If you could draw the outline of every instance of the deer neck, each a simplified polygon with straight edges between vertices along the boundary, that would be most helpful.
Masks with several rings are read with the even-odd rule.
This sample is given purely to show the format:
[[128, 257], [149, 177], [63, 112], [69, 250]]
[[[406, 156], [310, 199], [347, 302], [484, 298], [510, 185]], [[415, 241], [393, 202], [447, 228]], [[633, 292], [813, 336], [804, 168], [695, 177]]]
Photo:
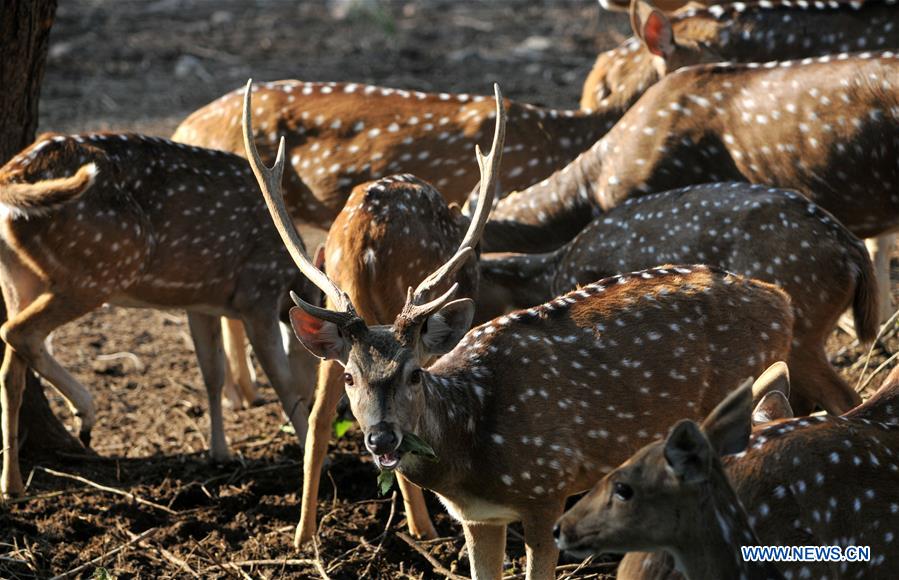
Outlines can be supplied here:
[[671, 547], [670, 551], [675, 560], [677, 569], [691, 580], [710, 578], [729, 578], [750, 580], [779, 579], [784, 577], [771, 562], [748, 562], [743, 559], [740, 547], [760, 545], [743, 507], [720, 466], [712, 472], [711, 495], [702, 507], [698, 519], [692, 523], [677, 545]]
[[513, 193], [500, 201], [492, 213], [484, 234], [483, 249], [490, 252], [513, 251], [543, 252], [553, 250], [570, 240], [589, 223], [592, 217], [597, 182], [601, 169], [600, 144], [605, 141], [600, 140], [593, 147], [581, 154], [573, 161], [544, 180], [524, 190]]
[[476, 456], [475, 450], [480, 423], [484, 416], [488, 394], [486, 386], [486, 369], [463, 369], [449, 374], [425, 372], [423, 376], [425, 407], [416, 427], [416, 433], [432, 447], [438, 459], [436, 462], [414, 456], [405, 457], [400, 468], [401, 473], [417, 485], [439, 492], [455, 482], [461, 481], [472, 468], [471, 458]]
[[478, 297], [478, 320], [488, 320], [499, 316], [509, 308], [527, 308], [548, 301], [554, 297], [550, 290], [563, 252], [559, 250], [540, 254], [517, 253], [501, 254], [482, 254], [479, 263], [480, 283]]
[[577, 151], [584, 151], [608, 132], [623, 115], [627, 110], [619, 107], [609, 107], [604, 109], [586, 110], [572, 110], [538, 109], [538, 114], [542, 128], [553, 137], [552, 142], [557, 144], [561, 148], [577, 147]]

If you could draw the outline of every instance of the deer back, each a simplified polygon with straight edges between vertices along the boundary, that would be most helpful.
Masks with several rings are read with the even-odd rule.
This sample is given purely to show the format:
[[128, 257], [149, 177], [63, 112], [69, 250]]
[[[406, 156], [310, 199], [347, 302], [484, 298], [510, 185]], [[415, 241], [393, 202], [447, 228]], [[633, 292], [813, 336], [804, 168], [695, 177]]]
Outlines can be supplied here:
[[[353, 186], [391, 174], [409, 173], [435, 184], [448, 202], [462, 203], [478, 181], [478, 168], [470, 162], [474, 146], [488, 147], [496, 114], [491, 98], [478, 95], [418, 92], [348, 83], [322, 83], [287, 80], [254, 85], [254, 137], [262, 159], [267, 163], [273, 162], [280, 135], [286, 138], [288, 167], [283, 184], [288, 205], [298, 219], [325, 227], [336, 217]], [[600, 115], [536, 107], [505, 100], [508, 127], [501, 178], [503, 188], [522, 188], [550, 174], [611, 128], [618, 116], [607, 119]], [[176, 129], [173, 139], [191, 144], [244, 154], [239, 123], [242, 91], [237, 89], [193, 113]]]
[[[894, 161], [899, 151], [899, 94], [890, 88], [899, 86], [899, 55], [890, 52], [822, 57], [813, 62], [790, 61], [760, 65], [711, 65], [686, 69], [668, 77], [647, 94], [598, 145], [602, 168], [596, 179], [596, 195], [602, 208], [611, 207], [630, 195], [661, 190], [702, 181], [743, 180], [799, 190], [822, 205], [859, 236], [876, 235], [899, 224], [899, 198], [891, 193], [899, 179], [899, 170]], [[848, 167], [867, 167], [864, 176], [853, 175]]]
[[[737, 182], [706, 184], [630, 199], [593, 220], [580, 234], [556, 252], [544, 254], [483, 255], [480, 265], [486, 291], [499, 286], [515, 307], [527, 307], [586, 283], [621, 272], [649, 268], [658, 263], [704, 263], [781, 286], [790, 296], [797, 319], [796, 343], [820, 341], [832, 328], [838, 316], [855, 302], [858, 292], [873, 292], [869, 284], [871, 265], [863, 244], [827, 212], [796, 192]], [[863, 297], [859, 299], [858, 325], [868, 340], [877, 332], [876, 315], [869, 316], [870, 305]]]
[[[692, 7], [667, 17], [659, 15], [671, 32], [671, 44], [659, 47], [652, 36], [645, 38], [642, 30], [635, 30], [635, 35], [616, 48], [600, 54], [584, 84], [580, 106], [585, 109], [626, 111], [643, 92], [665, 75], [685, 66], [714, 61], [743, 62], [796, 59], [842, 52], [899, 48], [899, 27], [896, 23], [895, 0], [884, 2], [810, 2], [803, 6], [788, 2], [732, 2], [703, 7]], [[660, 2], [648, 5], [667, 10]]]
[[[356, 186], [330, 230], [325, 248], [326, 270], [337, 285], [346, 291], [360, 316], [370, 324], [388, 324], [394, 320], [403, 307], [407, 289], [415, 285], [451, 257], [456, 250], [468, 224], [459, 211], [448, 206], [438, 191], [429, 184], [411, 175], [397, 175]], [[463, 297], [477, 297], [478, 273], [475, 261], [469, 260], [452, 281], [459, 284], [459, 295]], [[447, 281], [436, 288], [441, 293], [448, 290], [451, 281]]]

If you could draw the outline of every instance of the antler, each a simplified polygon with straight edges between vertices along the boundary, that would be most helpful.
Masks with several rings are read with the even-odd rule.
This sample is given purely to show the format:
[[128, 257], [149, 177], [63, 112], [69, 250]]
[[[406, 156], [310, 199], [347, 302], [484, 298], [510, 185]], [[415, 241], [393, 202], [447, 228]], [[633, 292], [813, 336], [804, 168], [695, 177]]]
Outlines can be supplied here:
[[324, 272], [315, 267], [307, 255], [302, 241], [285, 206], [281, 186], [285, 160], [285, 141], [282, 135], [274, 165], [270, 168], [266, 167], [259, 155], [252, 136], [251, 101], [252, 78], [247, 83], [244, 97], [243, 120], [243, 138], [248, 160], [258, 183], [277, 230], [293, 260], [304, 275], [326, 294], [338, 311], [334, 311], [315, 306], [304, 301], [291, 291], [291, 297], [297, 305], [310, 314], [324, 320], [345, 326], [359, 319], [349, 298]]
[[492, 208], [495, 195], [496, 176], [500, 164], [505, 134], [505, 126], [506, 118], [502, 95], [498, 84], [494, 84], [496, 104], [496, 121], [493, 141], [489, 154], [485, 157], [482, 153], [480, 147], [476, 145], [475, 150], [480, 172], [478, 203], [467, 231], [455, 254], [439, 268], [422, 281], [414, 291], [410, 287], [402, 314], [407, 319], [418, 320], [443, 306], [456, 292], [459, 284], [454, 284], [445, 294], [429, 302], [422, 303], [428, 298], [435, 287], [456, 273], [463, 264], [473, 255], [475, 247], [480, 239]]

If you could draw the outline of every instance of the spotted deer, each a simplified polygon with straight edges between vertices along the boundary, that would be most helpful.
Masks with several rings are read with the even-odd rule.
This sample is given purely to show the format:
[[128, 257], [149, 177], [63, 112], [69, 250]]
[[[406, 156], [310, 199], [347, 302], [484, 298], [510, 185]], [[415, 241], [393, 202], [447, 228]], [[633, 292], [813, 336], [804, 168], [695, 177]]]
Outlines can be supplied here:
[[[368, 324], [390, 324], [402, 310], [406, 288], [415, 285], [451, 257], [459, 246], [467, 227], [473, 227], [455, 206], [447, 206], [440, 193], [428, 183], [408, 174], [387, 177], [355, 187], [345, 206], [332, 225], [325, 246], [325, 270], [339, 287], [345, 290], [361, 319]], [[337, 404], [344, 391], [343, 371], [338, 363], [324, 360], [319, 369], [315, 400], [310, 415], [305, 451], [302, 511], [294, 543], [299, 546], [313, 539], [316, 533], [316, 510], [320, 478]], [[433, 538], [437, 535], [430, 520], [421, 490], [400, 476], [398, 480], [405, 500], [406, 515], [411, 533], [418, 537]], [[468, 260], [456, 275], [459, 296], [476, 299], [478, 285], [478, 271], [474, 260]], [[447, 281], [436, 287], [438, 293], [450, 289]], [[489, 196], [478, 203], [491, 204], [493, 198]], [[482, 222], [488, 217], [485, 211], [480, 213]]]
[[614, 49], [601, 53], [584, 83], [580, 105], [586, 110], [624, 113], [650, 87], [666, 75], [683, 67], [712, 62], [751, 62], [808, 58], [843, 52], [899, 48], [899, 26], [897, 22], [895, 0], [877, 2], [811, 1], [792, 2], [779, 0], [717, 3], [706, 7], [694, 5], [670, 16], [664, 13], [680, 0], [650, 2], [646, 0], [620, 1], [616, 5], [630, 12], [633, 36]]
[[832, 369], [824, 346], [840, 315], [851, 306], [858, 335], [864, 341], [873, 341], [878, 329], [877, 290], [871, 263], [864, 245], [826, 211], [796, 192], [737, 182], [707, 184], [630, 199], [593, 220], [580, 234], [557, 251], [541, 254], [484, 254], [480, 262], [483, 295], [493, 295], [491, 300], [482, 299], [478, 306], [497, 302], [501, 307], [527, 308], [584, 284], [621, 272], [648, 268], [660, 263], [705, 263], [774, 284], [789, 293], [796, 322], [789, 362], [796, 378], [793, 403], [798, 413], [810, 413], [816, 404], [837, 415], [862, 403], [857, 393]]
[[[746, 388], [737, 391], [706, 418], [701, 427], [688, 419], [677, 424], [663, 441], [651, 443], [602, 480], [594, 489], [559, 520], [557, 540], [565, 548], [585, 548], [595, 552], [622, 552], [636, 550], [659, 550], [649, 554], [628, 554], [619, 568], [619, 579], [665, 578], [682, 574], [687, 578], [895, 578], [899, 570], [899, 554], [894, 547], [899, 529], [899, 491], [894, 484], [899, 470], [899, 424], [895, 411], [899, 402], [899, 369], [894, 369], [874, 397], [843, 416], [787, 417], [755, 427], [750, 437], [750, 398]], [[742, 559], [739, 546], [762, 546], [870, 546], [870, 561], [845, 561], [754, 563]]]
[[[254, 84], [255, 117], [259, 125], [254, 130], [254, 139], [264, 160], [272, 162], [280, 136], [286, 138], [288, 164], [283, 186], [288, 209], [300, 221], [326, 230], [343, 206], [354, 186], [391, 174], [408, 173], [434, 184], [448, 201], [463, 204], [479, 177], [468, 156], [475, 143], [485, 147], [496, 115], [491, 98], [482, 95], [428, 93], [350, 83], [283, 81]], [[503, 154], [508, 168], [499, 178], [505, 188], [519, 188], [528, 186], [564, 165], [613, 127], [620, 114], [608, 118], [602, 113], [551, 109], [505, 100], [504, 109], [510, 126]], [[177, 129], [172, 139], [195, 145], [244, 154], [240, 126], [242, 90], [234, 90], [191, 114]]]
[[120, 306], [185, 309], [210, 405], [210, 453], [217, 462], [229, 458], [221, 411], [221, 390], [224, 370], [219, 316], [226, 315], [242, 321], [260, 361], [301, 441], [304, 437], [314, 360], [302, 349], [292, 347], [289, 361], [279, 334], [279, 317], [286, 319], [286, 293], [292, 289], [314, 301], [318, 292], [295, 270], [258, 196], [245, 160], [234, 155], [132, 134], [101, 133], [69, 136], [46, 134], [0, 169], [0, 282], [9, 317], [0, 329], [6, 348], [0, 377], [3, 441], [2, 494], [9, 497], [23, 492], [17, 452], [18, 417], [26, 366], [34, 369], [65, 397], [80, 423], [80, 437], [87, 445], [96, 416], [90, 392], [55, 360], [43, 342], [53, 330], [107, 303]]
[[[315, 269], [302, 249], [279, 188], [285, 160], [282, 145], [273, 169], [266, 168], [253, 147], [248, 90], [244, 119], [247, 155], [277, 227], [298, 267], [325, 292], [334, 308], [325, 310], [298, 299], [289, 314], [298, 339], [318, 357], [340, 363], [351, 407], [362, 428], [365, 445], [380, 469], [396, 470], [414, 484], [435, 491], [452, 514], [463, 523], [474, 578], [501, 577], [507, 523], [520, 520], [524, 526], [529, 578], [552, 578], [558, 553], [551, 540], [551, 523], [563, 512], [565, 497], [582, 490], [642, 441], [667, 428], [679, 412], [697, 417], [708, 410], [747, 374], [755, 373], [788, 352], [793, 321], [788, 297], [776, 287], [703, 266], [670, 266], [602, 280], [528, 310], [514, 312], [468, 331], [475, 309], [471, 299], [452, 300], [457, 285], [434, 299], [432, 290], [471, 257], [481, 232], [469, 230], [455, 255], [406, 295], [404, 306], [391, 325], [368, 326], [345, 294], [325, 273]], [[500, 108], [493, 145], [488, 156], [477, 155], [481, 172], [479, 198], [494, 188], [505, 119]], [[646, 360], [640, 333], [657, 332], [690, 348], [676, 357], [668, 345]], [[414, 433], [431, 445], [440, 461], [434, 462], [400, 452], [405, 433]], [[487, 204], [479, 204], [478, 212], [490, 211]]]
[[[604, 212], [629, 197], [712, 181], [743, 181], [798, 190], [827, 210], [859, 237], [884, 236], [899, 227], [899, 166], [895, 163], [899, 149], [899, 53], [889, 52], [845, 54], [785, 62], [704, 65], [678, 70], [653, 86], [607, 135], [569, 165], [542, 182], [500, 201], [485, 231], [484, 251], [547, 251], [571, 239], [590, 220], [590, 211]], [[884, 259], [886, 252], [873, 253], [877, 272], [882, 316], [889, 311], [889, 288]]]

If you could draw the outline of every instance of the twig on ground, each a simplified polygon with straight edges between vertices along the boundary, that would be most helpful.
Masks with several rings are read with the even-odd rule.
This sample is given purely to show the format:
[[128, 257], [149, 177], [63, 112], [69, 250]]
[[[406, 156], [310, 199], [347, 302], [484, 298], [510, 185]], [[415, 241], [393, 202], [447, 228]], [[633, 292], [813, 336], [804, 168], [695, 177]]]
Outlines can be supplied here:
[[396, 491], [394, 490], [391, 496], [391, 506], [387, 522], [383, 532], [380, 534], [380, 538], [377, 546], [369, 558], [365, 568], [361, 576], [365, 578], [369, 577], [368, 574], [372, 564], [382, 549], [383, 545], [392, 526], [396, 508]]
[[856, 393], [861, 391], [859, 385], [862, 383], [875, 347], [881, 340], [888, 330], [892, 330], [897, 320], [899, 320], [899, 310], [897, 310], [881, 327], [875, 339], [872, 343], [865, 358], [865, 363], [859, 376], [855, 386]]
[[420, 546], [415, 540], [403, 532], [397, 530], [396, 536], [402, 540], [423, 557], [430, 563], [436, 573], [440, 574], [452, 580], [469, 580], [464, 577], [456, 574], [452, 572], [444, 566], [426, 550]]
[[178, 515], [178, 512], [160, 504], [144, 499], [130, 492], [120, 489], [100, 484], [80, 476], [58, 471], [40, 466], [36, 466], [34, 470], [39, 470], [54, 476], [65, 478], [80, 482], [99, 490], [129, 498], [136, 502], [173, 515]]
[[899, 352], [892, 355], [886, 360], [882, 363], [861, 383], [861, 385], [856, 387], [857, 392], [862, 392], [873, 379], [876, 376], [890, 364], [898, 358], [899, 358]]
[[127, 542], [114, 549], [104, 553], [79, 566], [52, 578], [51, 580], [60, 580], [74, 576], [85, 570], [97, 565], [110, 557], [119, 553], [155, 533], [160, 528], [151, 528], [131, 539]]
[[[200, 578], [200, 576], [197, 572], [193, 570], [187, 562], [176, 556], [161, 545], [149, 541], [148, 545], [156, 550], [162, 556], [171, 563], [177, 566], [181, 570], [189, 574], [195, 578]], [[138, 536], [127, 530], [126, 533], [133, 538], [137, 538]]]
[[231, 562], [230, 564], [243, 568], [243, 567], [264, 566], [286, 566], [290, 567], [301, 566], [315, 566], [315, 559], [259, 559], [257, 560], [250, 560]]

